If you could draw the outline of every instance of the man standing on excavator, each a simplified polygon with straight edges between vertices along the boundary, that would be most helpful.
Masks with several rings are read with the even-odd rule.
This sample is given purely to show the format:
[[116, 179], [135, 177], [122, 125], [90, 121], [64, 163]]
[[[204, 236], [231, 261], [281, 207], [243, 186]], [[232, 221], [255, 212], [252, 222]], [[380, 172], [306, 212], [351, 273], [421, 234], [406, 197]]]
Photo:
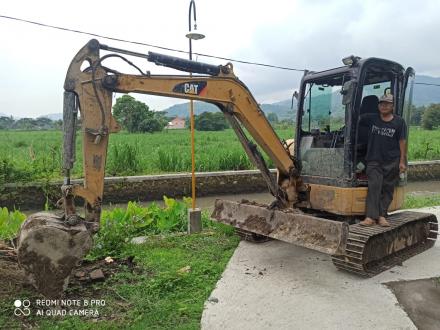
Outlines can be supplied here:
[[369, 126], [369, 135], [366, 159], [367, 163], [367, 167], [366, 171], [368, 182], [368, 190], [366, 202], [366, 218], [359, 224], [365, 226], [371, 226], [377, 223], [381, 226], [386, 227], [391, 226], [386, 219], [388, 208], [393, 198], [394, 189], [399, 179], [399, 173], [406, 172], [406, 149], [407, 127], [403, 118], [393, 113], [393, 95], [389, 94], [381, 96], [379, 103], [379, 113], [368, 113], [360, 116], [359, 125]]

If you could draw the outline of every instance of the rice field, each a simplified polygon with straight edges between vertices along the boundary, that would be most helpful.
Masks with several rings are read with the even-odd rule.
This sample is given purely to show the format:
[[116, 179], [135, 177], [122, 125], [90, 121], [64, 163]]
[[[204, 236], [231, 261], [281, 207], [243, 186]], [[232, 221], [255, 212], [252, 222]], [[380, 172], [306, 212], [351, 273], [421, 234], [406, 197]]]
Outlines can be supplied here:
[[[186, 172], [191, 171], [190, 138], [189, 130], [171, 130], [159, 133], [133, 134], [123, 132], [110, 135], [109, 150], [105, 175], [114, 176]], [[43, 181], [61, 178], [62, 133], [57, 131], [0, 131], [0, 183], [11, 182]], [[196, 171], [203, 171], [242, 170], [253, 168], [233, 131], [229, 130], [214, 132], [202, 132], [196, 131]], [[409, 160], [425, 160], [440, 159], [440, 130], [428, 131], [417, 128], [411, 128], [409, 140]], [[81, 135], [78, 131], [76, 147], [77, 151], [77, 160], [72, 173], [72, 177], [82, 177], [82, 166]], [[293, 137], [293, 129], [278, 129], [277, 133], [281, 139], [287, 139]], [[265, 156], [269, 166], [273, 167], [273, 163]]]

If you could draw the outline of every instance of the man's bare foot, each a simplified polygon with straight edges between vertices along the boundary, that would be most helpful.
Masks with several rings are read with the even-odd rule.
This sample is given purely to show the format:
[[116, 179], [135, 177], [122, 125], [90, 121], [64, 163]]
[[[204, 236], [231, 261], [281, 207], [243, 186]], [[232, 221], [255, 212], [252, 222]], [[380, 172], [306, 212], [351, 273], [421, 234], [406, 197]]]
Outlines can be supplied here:
[[376, 224], [376, 221], [371, 218], [367, 217], [364, 220], [359, 223], [362, 226], [372, 226]]
[[390, 223], [387, 221], [385, 217], [381, 216], [380, 216], [378, 220], [378, 224], [383, 227], [390, 227]]

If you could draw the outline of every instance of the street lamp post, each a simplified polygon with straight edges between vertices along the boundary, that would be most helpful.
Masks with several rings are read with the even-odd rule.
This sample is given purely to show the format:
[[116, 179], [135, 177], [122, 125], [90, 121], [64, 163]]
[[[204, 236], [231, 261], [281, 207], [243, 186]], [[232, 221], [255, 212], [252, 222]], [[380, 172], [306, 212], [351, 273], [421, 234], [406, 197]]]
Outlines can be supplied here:
[[[195, 165], [195, 153], [194, 130], [194, 104], [192, 98], [190, 101], [190, 118], [191, 140], [191, 149], [192, 171], [192, 208], [188, 212], [188, 231], [189, 233], [201, 231], [201, 210], [196, 208], [196, 188]], [[189, 23], [189, 32], [185, 35], [189, 40], [189, 59], [192, 60], [192, 40], [196, 40], [203, 39], [205, 36], [202, 34], [197, 32], [196, 11], [195, 0], [190, 1], [188, 21]], [[193, 12], [194, 24], [194, 31], [192, 31], [192, 21], [191, 23], [192, 15]], [[190, 77], [192, 77], [192, 73], [190, 71]]]

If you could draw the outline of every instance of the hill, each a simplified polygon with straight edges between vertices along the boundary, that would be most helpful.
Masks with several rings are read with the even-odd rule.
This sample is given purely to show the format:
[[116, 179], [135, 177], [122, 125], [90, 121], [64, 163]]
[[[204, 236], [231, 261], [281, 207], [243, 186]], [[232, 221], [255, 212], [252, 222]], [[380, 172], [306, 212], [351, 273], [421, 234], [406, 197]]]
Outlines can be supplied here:
[[[263, 111], [266, 115], [270, 113], [275, 113], [280, 120], [285, 119], [289, 119], [294, 118], [294, 113], [297, 112], [291, 109], [290, 110], [291, 100], [287, 106], [287, 102], [284, 101], [271, 104], [261, 104], [260, 106]], [[182, 117], [189, 117], [189, 102], [181, 104], [177, 104], [163, 110], [167, 113], [167, 116], [173, 117], [177, 116]], [[194, 104], [194, 114], [198, 115], [204, 112], [215, 112], [220, 111], [217, 107], [211, 104], [203, 102], [195, 101]]]
[[440, 103], [440, 86], [426, 85], [422, 84], [429, 84], [440, 85], [440, 78], [433, 77], [421, 75], [420, 76], [416, 76], [413, 94], [413, 104], [416, 106], [428, 105], [432, 103]]
[[[440, 103], [440, 78], [422, 75], [416, 76], [413, 94], [413, 104], [416, 106], [428, 105], [432, 103]], [[269, 104], [260, 104], [261, 109], [265, 112], [266, 115], [270, 113], [275, 113], [280, 120], [285, 119], [290, 119], [295, 118], [296, 108], [296, 102], [295, 100], [293, 110], [291, 109], [292, 101], [291, 99], [286, 99], [281, 101]], [[189, 102], [187, 103], [177, 104], [163, 110], [166, 111], [168, 116], [175, 117], [173, 116], [187, 117], [189, 113]], [[195, 114], [197, 115], [203, 112], [214, 112], [219, 111], [217, 107], [211, 104], [195, 101]], [[333, 101], [339, 101], [341, 97], [334, 97]], [[425, 84], [435, 84], [433, 85], [423, 85]]]
[[63, 114], [61, 113], [53, 113], [51, 114], [43, 115], [38, 118], [46, 118], [50, 119], [54, 121], [61, 120], [63, 120]]
[[[413, 94], [413, 104], [417, 107], [434, 103], [440, 103], [440, 77], [434, 77], [422, 75], [416, 75], [416, 77]], [[290, 119], [295, 118], [296, 108], [296, 102], [295, 100], [293, 111], [291, 108], [292, 102], [291, 98], [277, 102], [268, 104], [266, 103], [260, 105], [265, 114], [274, 113], [277, 115], [280, 120], [285, 119]], [[176, 104], [162, 111], [166, 111], [168, 116], [173, 117], [177, 116], [184, 117], [189, 117], [189, 102], [181, 104]], [[203, 112], [215, 112], [220, 110], [215, 106], [208, 103], [195, 101], [195, 114], [197, 115]], [[40, 118], [44, 117], [55, 121], [58, 120], [62, 120], [62, 113], [54, 113], [41, 116]], [[11, 115], [0, 113], [0, 117], [3, 116], [9, 117]], [[424, 85], [426, 84], [433, 84], [431, 85]], [[339, 98], [333, 98], [336, 100]]]

